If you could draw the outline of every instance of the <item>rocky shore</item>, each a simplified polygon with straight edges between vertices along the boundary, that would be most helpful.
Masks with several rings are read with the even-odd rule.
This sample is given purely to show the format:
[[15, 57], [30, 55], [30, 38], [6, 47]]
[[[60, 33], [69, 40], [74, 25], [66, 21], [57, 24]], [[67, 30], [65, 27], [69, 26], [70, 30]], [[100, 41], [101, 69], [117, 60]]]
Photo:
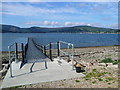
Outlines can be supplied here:
[[[6, 74], [9, 67], [9, 60], [8, 51], [2, 51], [4, 52], [0, 52], [1, 53], [2, 53], [1, 61], [2, 59], [1, 63], [2, 61], [2, 65], [0, 66], [2, 66], [2, 70], [0, 70], [0, 87], [2, 82], [2, 81], [4, 78]], [[18, 55], [21, 61], [21, 52], [18, 52]], [[13, 53], [15, 52], [11, 52], [11, 56]]]
[[[48, 82], [33, 84], [31, 85], [19, 86], [19, 88], [118, 88], [119, 83], [118, 76], [120, 76], [118, 72], [118, 63], [116, 63], [119, 59], [120, 55], [118, 54], [120, 51], [118, 48], [120, 48], [120, 46], [106, 46], [102, 47], [93, 47], [75, 48], [74, 51], [74, 57], [75, 61], [85, 66], [85, 72], [81, 72], [86, 75], [84, 76], [86, 77], [80, 78], [64, 79], [64, 80]], [[7, 70], [7, 67], [8, 59], [7, 52], [3, 52], [2, 55], [3, 68], [4, 66]], [[61, 56], [64, 60], [68, 61], [69, 59], [69, 57], [64, 55], [65, 54], [61, 54]], [[56, 51], [57, 53], [57, 50], [53, 50], [52, 53], [53, 53], [53, 57], [55, 57], [57, 56]], [[71, 53], [71, 49], [68, 50], [64, 49], [63, 50], [70, 53]], [[105, 60], [112, 61], [108, 63], [103, 62], [101, 62]], [[19, 51], [19, 57], [21, 53]], [[70, 64], [72, 63], [70, 62], [69, 62]], [[2, 80], [4, 77], [3, 75], [3, 77]]]

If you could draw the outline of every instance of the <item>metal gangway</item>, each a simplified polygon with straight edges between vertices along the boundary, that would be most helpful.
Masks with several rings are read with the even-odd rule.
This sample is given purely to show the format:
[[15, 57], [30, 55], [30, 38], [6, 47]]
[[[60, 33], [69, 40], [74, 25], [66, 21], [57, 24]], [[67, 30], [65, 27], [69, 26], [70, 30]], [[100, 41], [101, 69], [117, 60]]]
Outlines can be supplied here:
[[[18, 54], [18, 46], [22, 46], [21, 47], [22, 56], [22, 60], [20, 61], [22, 61], [20, 69], [21, 67], [22, 69], [22, 65], [23, 66], [27, 63], [33, 63], [33, 65], [32, 66], [33, 66], [35, 62], [45, 62], [45, 66], [46, 70], [48, 68], [47, 66], [47, 62], [52, 61], [53, 61], [52, 52], [52, 48], [53, 50], [52, 46], [55, 45], [57, 46], [57, 56], [60, 60], [61, 56], [61, 54], [63, 54], [69, 56], [69, 58], [72, 62], [72, 70], [74, 70], [74, 45], [71, 43], [66, 42], [62, 41], [59, 41], [55, 43], [51, 43], [50, 41], [50, 43], [46, 45], [42, 45], [41, 43], [41, 45], [37, 44], [38, 43], [34, 41], [34, 38], [30, 37], [29, 36], [27, 44], [25, 45], [22, 43], [19, 45], [17, 43], [11, 44], [13, 45], [8, 46], [9, 56], [9, 61], [10, 73], [10, 77], [13, 77], [12, 68], [12, 62], [15, 61], [13, 62], [17, 62], [19, 61]], [[69, 52], [65, 52], [61, 47], [62, 44], [66, 44], [67, 45], [67, 49], [70, 49], [71, 47], [71, 53]], [[46, 52], [47, 52], [48, 50], [49, 54], [48, 56]], [[14, 51], [11, 51], [12, 48], [14, 48]], [[30, 68], [30, 69], [32, 73], [32, 67]]]

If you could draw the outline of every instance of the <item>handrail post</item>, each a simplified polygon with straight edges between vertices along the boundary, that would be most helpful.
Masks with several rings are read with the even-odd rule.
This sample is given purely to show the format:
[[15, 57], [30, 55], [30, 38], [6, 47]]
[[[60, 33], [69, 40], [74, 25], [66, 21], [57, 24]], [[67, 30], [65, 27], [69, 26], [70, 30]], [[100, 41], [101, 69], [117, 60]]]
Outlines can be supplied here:
[[10, 52], [10, 46], [8, 46], [9, 56], [9, 61], [10, 73], [10, 77], [12, 77], [12, 71], [11, 58], [11, 52], [10, 54], [11, 50]]
[[21, 43], [22, 55], [22, 63], [26, 62], [24, 60], [24, 45], [25, 44]]
[[58, 58], [60, 55], [60, 42], [58, 40], [57, 44], [58, 52]]
[[74, 71], [74, 45], [72, 43], [72, 68]]
[[44, 53], [46, 56], [46, 47], [44, 45]]
[[47, 61], [45, 61], [45, 68], [47, 69], [48, 68], [47, 65]]
[[18, 59], [18, 47], [16, 42], [15, 44], [15, 60], [17, 63]]
[[60, 54], [61, 50], [60, 52], [61, 47], [60, 43], [61, 43], [59, 40], [59, 60], [61, 60]]
[[52, 57], [52, 52], [51, 48], [52, 50], [52, 45], [50, 41], [50, 50], [49, 50], [51, 62], [52, 60], [53, 62]]
[[28, 46], [28, 42], [25, 46], [24, 55], [26, 58], [26, 53]]

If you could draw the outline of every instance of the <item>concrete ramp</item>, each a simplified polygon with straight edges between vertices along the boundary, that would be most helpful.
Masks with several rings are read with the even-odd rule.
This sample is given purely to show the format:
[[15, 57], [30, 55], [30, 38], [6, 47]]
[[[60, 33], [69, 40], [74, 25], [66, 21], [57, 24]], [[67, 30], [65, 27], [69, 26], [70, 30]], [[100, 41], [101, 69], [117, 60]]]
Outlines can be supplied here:
[[46, 82], [60, 80], [66, 79], [79, 77], [83, 77], [84, 75], [81, 73], [76, 73], [75, 69], [73, 72], [72, 67], [70, 64], [63, 60], [62, 61], [61, 59], [59, 63], [57, 59], [55, 60], [52, 62], [47, 62], [47, 65], [48, 69], [45, 68], [45, 63], [43, 62], [36, 62], [33, 67], [33, 72], [30, 72], [30, 68], [32, 65], [32, 63], [28, 63], [24, 65], [22, 69], [14, 69], [13, 72], [13, 76], [15, 77], [11, 78], [10, 79], [10, 74], [8, 69], [7, 76], [6, 74], [4, 81], [3, 79], [2, 88], [12, 87], [22, 85], [33, 84], [37, 83]]
[[12, 73], [13, 78], [10, 77], [10, 68], [8, 71], [3, 81], [1, 88], [4, 88], [18, 86], [22, 85], [33, 84], [37, 83], [53, 81], [66, 79], [80, 77], [81, 77], [85, 76], [81, 73], [76, 73], [76, 71], [74, 70], [72, 70], [72, 65], [68, 63], [64, 60], [59, 60], [59, 58], [54, 59], [54, 61], [53, 62], [43, 54], [39, 48], [37, 48], [35, 42], [31, 39], [33, 38], [29, 38], [28, 40], [28, 44], [27, 44], [28, 46], [26, 50], [24, 51], [26, 51], [26, 55], [25, 59], [27, 62], [23, 65], [21, 69], [20, 68], [21, 62], [15, 63], [16, 62], [12, 62]]
[[[28, 63], [40, 61], [42, 61], [40, 62], [44, 61], [49, 59], [45, 59], [48, 58], [43, 54], [41, 50], [37, 48], [34, 41], [33, 42], [33, 38], [28, 38], [28, 48], [26, 52], [26, 58], [25, 59], [27, 62]], [[51, 60], [49, 60], [49, 61], [50, 61]]]
[[20, 61], [18, 62], [12, 62], [12, 70], [19, 70], [22, 62]]

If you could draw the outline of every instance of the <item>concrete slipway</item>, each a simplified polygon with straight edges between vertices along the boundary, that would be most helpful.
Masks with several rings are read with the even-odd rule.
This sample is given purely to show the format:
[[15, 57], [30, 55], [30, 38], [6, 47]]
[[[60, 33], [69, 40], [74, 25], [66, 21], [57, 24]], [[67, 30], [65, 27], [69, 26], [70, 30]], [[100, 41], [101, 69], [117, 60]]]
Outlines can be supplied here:
[[53, 60], [55, 61], [51, 62], [49, 59], [47, 62], [47, 68], [48, 66], [47, 70], [45, 67], [45, 63], [43, 62], [36, 62], [33, 67], [33, 72], [30, 72], [30, 68], [32, 65], [32, 63], [28, 63], [24, 65], [21, 69], [19, 69], [21, 62], [15, 63], [14, 61], [12, 64], [13, 72], [13, 76], [15, 77], [11, 78], [10, 76], [10, 72], [9, 69], [3, 81], [1, 88], [4, 88], [17, 86], [22, 85], [33, 84], [37, 83], [46, 82], [60, 80], [66, 79], [79, 77], [83, 77], [84, 75], [81, 73], [76, 73], [76, 71], [74, 70], [72, 70], [72, 66], [64, 60], [60, 60], [60, 61], [59, 63], [57, 58]]

